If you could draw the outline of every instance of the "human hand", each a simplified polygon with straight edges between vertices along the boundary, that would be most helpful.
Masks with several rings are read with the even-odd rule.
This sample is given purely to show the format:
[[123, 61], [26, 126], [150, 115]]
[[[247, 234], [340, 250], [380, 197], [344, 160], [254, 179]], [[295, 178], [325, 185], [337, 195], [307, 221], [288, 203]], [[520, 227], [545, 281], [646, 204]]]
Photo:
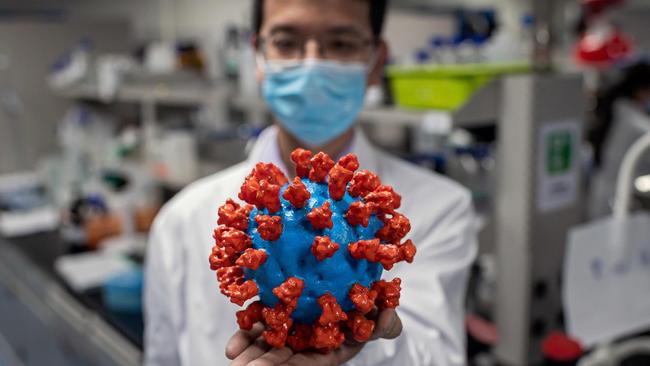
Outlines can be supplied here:
[[[250, 331], [238, 330], [231, 338], [226, 347], [226, 356], [232, 361], [230, 366], [266, 366], [287, 365], [332, 366], [339, 365], [353, 358], [363, 347], [365, 343], [356, 342], [350, 337], [346, 337], [346, 341], [337, 349], [326, 354], [315, 352], [306, 352], [294, 353], [290, 348], [272, 349], [260, 336], [265, 327], [260, 323], [256, 323]], [[380, 338], [393, 339], [400, 335], [402, 330], [402, 323], [394, 309], [385, 309], [377, 315], [375, 328], [371, 340]]]

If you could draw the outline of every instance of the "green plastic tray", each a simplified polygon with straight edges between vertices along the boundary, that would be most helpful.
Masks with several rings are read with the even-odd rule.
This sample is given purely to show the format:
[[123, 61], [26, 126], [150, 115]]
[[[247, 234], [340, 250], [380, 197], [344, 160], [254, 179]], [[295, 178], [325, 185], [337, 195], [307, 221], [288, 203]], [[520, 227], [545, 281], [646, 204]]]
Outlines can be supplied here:
[[497, 63], [493, 64], [471, 64], [439, 66], [435, 65], [413, 66], [391, 66], [387, 70], [393, 95], [398, 106], [407, 108], [453, 110], [463, 105], [474, 92], [493, 79], [498, 76], [506, 74], [525, 73], [531, 70], [530, 65], [525, 63]]

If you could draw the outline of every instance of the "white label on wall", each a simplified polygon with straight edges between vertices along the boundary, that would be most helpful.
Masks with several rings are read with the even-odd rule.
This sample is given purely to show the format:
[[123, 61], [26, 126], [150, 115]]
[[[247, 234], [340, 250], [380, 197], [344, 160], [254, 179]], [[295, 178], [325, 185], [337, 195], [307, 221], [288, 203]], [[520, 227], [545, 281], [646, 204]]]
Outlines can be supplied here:
[[546, 212], [557, 210], [572, 205], [577, 200], [578, 192], [580, 161], [580, 125], [578, 120], [572, 119], [545, 124], [541, 127], [538, 135], [537, 174], [538, 183], [537, 192], [537, 206], [539, 211]]

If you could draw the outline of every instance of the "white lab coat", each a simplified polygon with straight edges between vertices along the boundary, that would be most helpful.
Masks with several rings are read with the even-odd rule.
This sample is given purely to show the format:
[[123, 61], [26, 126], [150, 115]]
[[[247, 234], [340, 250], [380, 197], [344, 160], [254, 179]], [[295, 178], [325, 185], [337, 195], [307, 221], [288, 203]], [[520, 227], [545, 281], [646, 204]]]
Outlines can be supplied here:
[[[468, 269], [476, 254], [474, 219], [470, 195], [467, 191], [448, 179], [399, 160], [371, 146], [363, 134], [357, 130], [350, 149], [357, 155], [362, 168], [376, 172], [384, 183], [393, 186], [403, 197], [401, 212], [411, 219], [412, 229], [407, 238], [413, 239], [418, 251], [413, 264], [400, 263], [390, 271], [384, 271], [384, 278], [402, 277], [402, 296], [397, 311], [403, 322], [403, 333], [396, 340], [379, 340], [368, 343], [348, 365], [465, 365], [464, 301]], [[270, 127], [262, 133], [247, 160], [237, 165], [191, 184], [168, 203], [155, 220], [149, 242], [146, 266], [145, 305], [145, 365], [172, 365], [211, 366], [228, 364], [224, 351], [227, 340], [237, 329], [234, 313], [240, 309], [219, 292], [216, 276], [209, 268], [208, 260], [213, 244], [212, 233], [217, 221], [217, 208], [229, 197], [235, 198], [244, 179], [257, 161], [271, 161], [284, 168], [279, 158], [276, 127]]]
[[[650, 117], [636, 105], [626, 99], [621, 99], [615, 102], [612, 125], [603, 146], [602, 159], [602, 165], [596, 174], [594, 178], [590, 193], [589, 207], [589, 215], [593, 220], [611, 214], [620, 165], [626, 152], [635, 141], [650, 131]], [[635, 169], [635, 177], [644, 174], [650, 174], [650, 154], [646, 154], [638, 163]]]

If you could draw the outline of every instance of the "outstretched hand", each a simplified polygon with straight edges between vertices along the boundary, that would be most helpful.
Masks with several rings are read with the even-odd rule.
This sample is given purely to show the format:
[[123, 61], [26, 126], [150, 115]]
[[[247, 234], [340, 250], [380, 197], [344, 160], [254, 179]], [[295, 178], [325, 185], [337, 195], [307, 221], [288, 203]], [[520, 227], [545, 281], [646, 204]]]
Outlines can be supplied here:
[[[249, 331], [238, 330], [231, 338], [226, 347], [226, 356], [232, 361], [231, 366], [241, 366], [245, 365], [254, 366], [298, 365], [321, 366], [332, 366], [339, 365], [353, 358], [364, 346], [366, 342], [360, 343], [348, 338], [339, 348], [327, 354], [323, 354], [315, 352], [305, 352], [295, 353], [288, 347], [277, 349], [272, 348], [261, 338], [261, 334], [264, 329], [262, 323], [258, 323]], [[400, 335], [402, 330], [402, 323], [394, 309], [387, 309], [380, 312], [377, 317], [375, 330], [370, 340], [381, 338], [392, 339]]]

